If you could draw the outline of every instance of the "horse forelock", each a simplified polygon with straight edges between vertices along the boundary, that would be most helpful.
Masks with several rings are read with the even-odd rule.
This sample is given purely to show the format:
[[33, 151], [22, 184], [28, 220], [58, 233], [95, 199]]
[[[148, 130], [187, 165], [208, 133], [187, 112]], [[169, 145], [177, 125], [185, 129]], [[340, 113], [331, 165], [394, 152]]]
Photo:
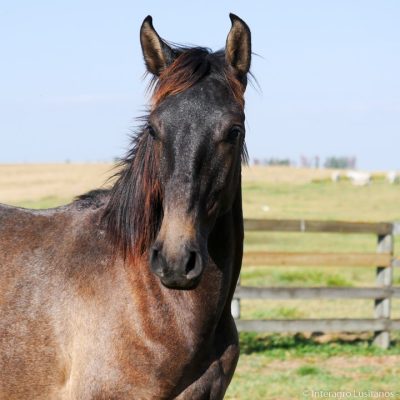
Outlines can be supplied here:
[[154, 110], [163, 100], [169, 96], [179, 94], [192, 87], [205, 77], [211, 74], [229, 88], [234, 98], [239, 105], [244, 109], [244, 95], [245, 87], [240, 80], [238, 80], [233, 71], [225, 62], [225, 53], [221, 51], [213, 53], [208, 49], [200, 47], [186, 49], [182, 48], [178, 51], [179, 55], [172, 63], [161, 72], [160, 76], [154, 76], [150, 83], [149, 88], [154, 89], [151, 98], [151, 106]]

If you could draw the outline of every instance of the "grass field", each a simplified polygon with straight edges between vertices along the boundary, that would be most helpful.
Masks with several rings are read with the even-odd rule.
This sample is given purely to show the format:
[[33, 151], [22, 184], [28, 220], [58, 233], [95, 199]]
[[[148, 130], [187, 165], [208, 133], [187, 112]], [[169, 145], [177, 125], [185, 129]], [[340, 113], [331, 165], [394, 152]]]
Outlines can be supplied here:
[[[236, 373], [227, 395], [227, 399], [302, 399], [340, 397], [340, 391], [347, 391], [346, 398], [361, 398], [361, 394], [366, 398], [400, 398], [400, 342], [395, 334], [393, 346], [387, 351], [379, 350], [370, 345], [371, 335], [367, 333], [361, 335], [263, 335], [241, 334], [242, 353]], [[372, 185], [365, 187], [354, 187], [347, 181], [333, 183], [329, 180], [331, 171], [323, 170], [292, 169], [281, 167], [249, 167], [243, 171], [244, 212], [246, 217], [271, 218], [335, 219], [361, 221], [385, 221], [400, 220], [400, 185], [390, 185], [384, 181], [383, 174], [375, 173]], [[50, 207], [66, 203], [76, 195], [91, 189], [102, 186], [111, 172], [112, 166], [108, 164], [65, 165], [0, 165], [0, 202], [35, 208]], [[257, 267], [246, 266], [242, 273], [242, 285], [287, 286], [366, 286], [374, 284], [375, 276], [374, 268], [335, 268]], [[373, 317], [373, 301], [363, 300], [287, 300], [283, 301], [242, 301], [242, 313], [244, 318], [258, 318]], [[359, 235], [279, 233], [248, 233], [245, 242], [246, 250], [336, 251], [375, 251], [376, 239], [373, 235]], [[400, 319], [400, 302], [393, 302], [393, 315]], [[376, 391], [386, 391], [386, 397], [372, 397]], [[395, 271], [395, 282], [400, 284], [400, 274]], [[400, 254], [398, 245], [395, 253]]]

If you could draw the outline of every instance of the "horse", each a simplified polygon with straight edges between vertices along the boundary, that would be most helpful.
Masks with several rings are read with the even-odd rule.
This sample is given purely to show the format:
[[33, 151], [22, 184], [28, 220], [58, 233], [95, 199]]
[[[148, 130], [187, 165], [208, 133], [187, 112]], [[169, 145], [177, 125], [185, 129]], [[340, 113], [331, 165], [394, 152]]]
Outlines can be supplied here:
[[109, 189], [98, 189], [77, 197], [70, 204], [47, 210], [33, 210], [3, 205], [0, 209], [0, 400], [31, 400], [222, 399], [232, 378], [239, 356], [238, 333], [229, 308], [240, 272], [243, 249], [243, 225], [241, 187], [241, 164], [246, 157], [244, 115], [244, 96], [251, 60], [251, 35], [247, 24], [236, 15], [230, 14], [231, 25], [224, 50], [213, 52], [207, 48], [172, 45], [160, 37], [154, 28], [151, 15], [145, 18], [140, 28], [140, 41], [147, 72], [151, 74], [152, 93], [148, 112], [141, 127], [134, 136], [131, 149], [123, 159]]

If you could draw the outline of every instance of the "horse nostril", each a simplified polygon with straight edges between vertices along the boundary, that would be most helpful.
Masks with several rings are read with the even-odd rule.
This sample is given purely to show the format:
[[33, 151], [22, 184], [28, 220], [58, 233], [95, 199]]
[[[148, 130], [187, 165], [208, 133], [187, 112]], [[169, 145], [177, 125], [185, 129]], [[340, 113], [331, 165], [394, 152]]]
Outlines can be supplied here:
[[152, 264], [156, 262], [158, 258], [159, 250], [153, 247], [151, 251], [150, 258], [151, 265]]
[[160, 279], [162, 284], [169, 288], [190, 288], [195, 286], [198, 282], [203, 270], [203, 262], [199, 251], [192, 248], [191, 250], [184, 247], [178, 248], [177, 254], [169, 254], [161, 244], [155, 243], [152, 247], [149, 253], [149, 262], [151, 271]]
[[159, 277], [164, 277], [164, 272], [162, 256], [161, 257], [160, 251], [157, 247], [153, 247], [151, 251], [150, 258], [150, 262], [151, 268], [155, 274], [156, 273]]
[[196, 267], [197, 254], [193, 251], [191, 251], [187, 260], [185, 268], [185, 273], [188, 274]]

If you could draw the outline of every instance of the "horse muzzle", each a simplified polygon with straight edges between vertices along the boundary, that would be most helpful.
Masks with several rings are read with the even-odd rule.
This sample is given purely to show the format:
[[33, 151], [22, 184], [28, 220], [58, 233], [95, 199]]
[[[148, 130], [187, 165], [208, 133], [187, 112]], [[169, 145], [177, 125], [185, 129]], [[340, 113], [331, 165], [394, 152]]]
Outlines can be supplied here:
[[203, 258], [200, 251], [193, 246], [182, 245], [171, 254], [165, 249], [162, 243], [156, 242], [152, 247], [150, 254], [150, 263], [151, 269], [155, 275], [157, 275], [164, 286], [173, 289], [192, 289], [196, 287], [200, 281], [204, 265]]

